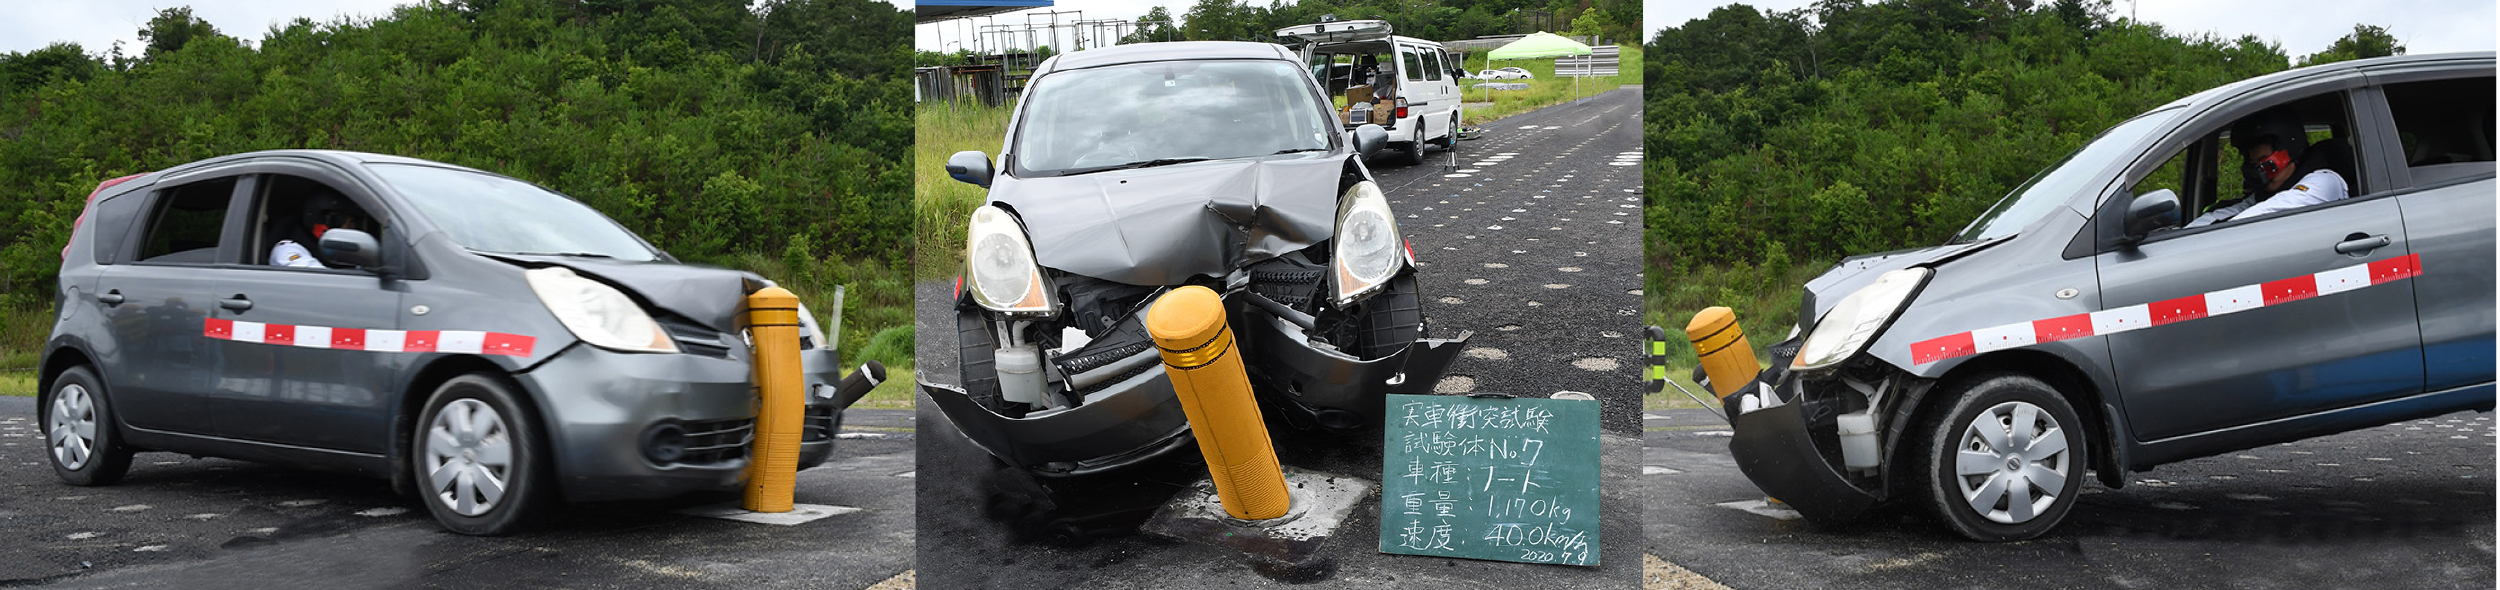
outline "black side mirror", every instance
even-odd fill
[[[989,157],[981,151],[960,151],[950,156],[945,165],[946,170],[952,179],[989,189],[994,173]]]
[[[323,233],[318,242],[324,259],[349,265],[356,268],[367,269],[382,266],[379,244],[375,237],[363,231],[352,229],[331,229]]]
[[[2176,194],[2171,189],[2160,189],[2134,198],[2130,203],[2126,212],[2123,227],[2125,242],[2130,244],[2141,241],[2154,230],[2176,226],[2181,223],[2181,208]]]
[[[1352,142],[1356,152],[1365,157],[1369,157],[1387,144],[1387,135],[1385,129],[1376,124],[1364,124],[1359,126],[1351,132]]]

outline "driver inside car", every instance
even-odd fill
[[[300,227],[310,233],[315,244],[330,229],[362,229],[367,225],[361,212],[353,203],[336,194],[324,191],[308,198],[300,215]],[[311,250],[291,239],[282,239],[273,246],[267,261],[272,266],[311,268],[330,268],[313,254]]]
[[[2232,141],[2244,157],[2243,175],[2250,196],[2220,204],[2185,226],[2195,228],[2223,221],[2253,218],[2282,211],[2344,199],[2350,192],[2344,177],[2320,163],[2303,160],[2309,147],[2301,123],[2289,112],[2279,106],[2242,119],[2233,125]]]

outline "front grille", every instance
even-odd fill
[[[695,465],[718,464],[745,458],[753,439],[753,418],[748,418],[686,422],[682,424],[686,431],[686,451],[678,463]]]
[[[663,315],[655,319],[677,344],[682,351],[691,354],[716,358],[728,358],[731,346],[745,344],[732,339],[731,335],[723,334],[706,327],[669,315]]]

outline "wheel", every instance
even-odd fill
[[[1417,133],[1417,138],[1413,141],[1406,143],[1403,148],[1403,153],[1398,162],[1408,166],[1418,166],[1423,164],[1425,160],[1423,150],[1427,141],[1421,137],[1423,129],[1418,128]],[[1422,125],[1419,120],[1418,125]]]
[[[1449,122],[1446,133],[1437,144],[1450,151],[1454,151],[1459,140],[1458,135],[1461,129],[1458,116],[1454,113]]]
[[[2061,394],[2040,380],[2020,374],[1985,375],[1943,398],[1950,404],[1918,433],[1922,439],[1914,466],[1927,506],[1954,531],[1971,539],[1985,541],[2014,541],[2039,537],[2060,523],[2076,502],[2086,465],[2087,429]]]
[[[547,503],[553,477],[536,417],[526,410],[515,387],[500,378],[473,373],[451,379],[433,391],[414,435],[414,478],[427,509],[449,530],[466,535],[506,535],[519,529]]]
[[[101,381],[88,366],[70,368],[56,378],[42,399],[41,426],[47,437],[49,457],[57,476],[70,485],[81,486],[110,485],[120,480],[127,472],[134,450],[121,441]]]

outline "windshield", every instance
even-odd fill
[[[1013,164],[1019,175],[1051,176],[1213,159],[1238,158],[1331,149],[1332,124],[1310,87],[1310,75],[1291,62],[1268,60],[1150,62],[1061,72],[1046,75],[1028,91],[1015,139]]]
[[[596,256],[632,261],[654,261],[658,255],[630,233],[587,205],[527,183],[488,174],[430,166],[395,164],[372,164],[367,167],[405,197],[419,213],[458,244],[470,250],[493,253]]]
[[[2166,128],[2165,124],[2180,111],[2175,108],[2151,112],[2123,122],[2103,132],[2082,147],[2015,189],[1970,224],[1950,243],[1963,243],[2014,235],[2088,188],[2087,184],[2110,165],[2133,154],[2129,149],[2147,136]]]

